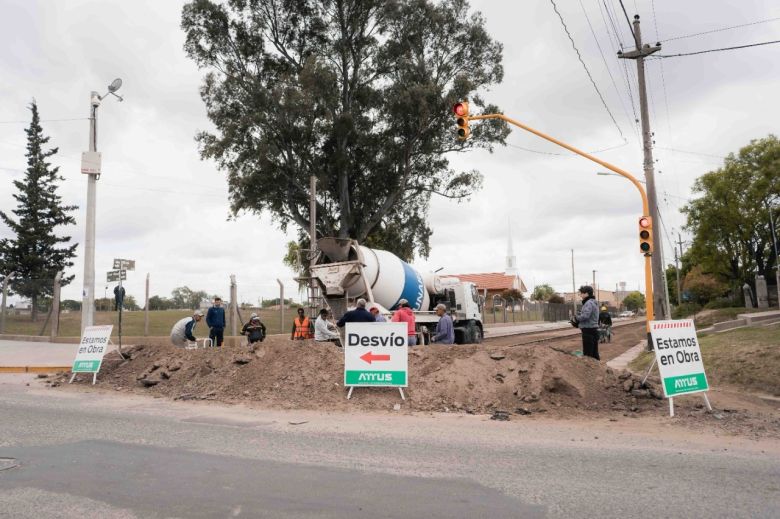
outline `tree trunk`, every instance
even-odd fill
[[[38,312],[37,301],[37,297],[38,296],[34,295],[31,298],[31,321],[34,322],[37,320]]]

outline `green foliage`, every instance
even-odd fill
[[[683,282],[683,287],[685,291],[689,293],[695,302],[701,305],[705,304],[711,300],[721,296],[728,290],[728,287],[714,276],[703,272],[702,267],[697,265],[687,273]]]
[[[155,295],[150,297],[148,302],[149,306],[149,310],[168,310],[176,308],[174,304],[170,299]]]
[[[480,173],[451,167],[447,154],[503,145],[509,129],[502,121],[487,121],[473,127],[472,138],[464,142],[456,141],[451,106],[458,100],[469,98],[473,113],[499,111],[476,93],[502,81],[502,46],[490,38],[480,13],[470,13],[466,0],[416,1],[352,0],[303,0],[279,2],[236,0],[219,3],[209,0],[193,0],[184,6],[182,16],[186,54],[207,72],[200,92],[216,131],[198,135],[202,158],[214,160],[227,173],[232,212],[269,212],[284,230],[292,223],[305,230],[309,228],[309,176],[317,177],[317,226],[319,235],[355,239],[368,246],[389,250],[408,260],[417,255],[428,256],[431,231],[427,216],[430,198],[434,194],[458,200],[465,199],[482,185]]]
[[[53,167],[48,160],[58,152],[57,148],[44,149],[44,145],[48,143],[49,137],[43,135],[37,105],[34,100],[29,107],[32,115],[30,125],[25,131],[27,135],[27,166],[24,179],[12,182],[18,191],[13,195],[18,207],[12,211],[19,220],[14,219],[6,212],[0,210],[0,219],[10,230],[13,237],[0,239],[0,272],[7,273],[15,271],[17,275],[8,282],[12,291],[30,299],[33,307],[31,318],[36,319],[40,299],[51,295],[53,291],[53,281],[57,273],[71,266],[77,244],[69,244],[71,236],[57,236],[55,229],[75,224],[75,218],[70,214],[78,207],[64,205],[61,197],[57,194],[58,182],[65,179],[58,174],[59,167]],[[72,275],[62,277],[61,285],[65,286],[74,279]]]
[[[701,310],[701,306],[696,303],[686,302],[672,308],[672,317],[675,319],[681,319],[690,317],[697,312]]]
[[[669,293],[670,303],[675,303],[678,301],[677,286],[677,268],[673,265],[669,264],[665,271],[666,280],[668,288]],[[683,277],[681,273],[680,281],[682,282]]]
[[[645,296],[641,292],[637,291],[633,291],[626,295],[623,301],[623,305],[629,310],[634,311],[645,308]]]
[[[194,291],[186,286],[174,288],[171,294],[171,299],[172,307],[178,309],[190,309],[194,310],[199,308],[201,301],[211,299],[208,293],[202,290]]]
[[[709,301],[704,307],[706,309],[717,309],[730,308],[735,307],[735,301],[729,298],[720,298]],[[744,310],[744,306],[740,308]]]
[[[513,299],[515,303],[522,301],[525,299],[524,295],[519,290],[515,289],[508,289],[501,292],[501,297],[507,302],[511,299]]]
[[[71,300],[67,299],[62,301],[61,301],[60,305],[62,310],[76,311],[80,311],[81,307],[81,301]]]
[[[549,301],[552,296],[556,295],[555,290],[548,284],[539,284],[541,285],[536,285],[531,296],[531,300],[538,301]]]
[[[770,279],[774,277],[773,269],[777,262],[773,248],[769,219],[770,211],[776,220],[780,212],[777,202],[780,197],[780,142],[773,134],[765,138],[751,141],[749,145],[742,148],[737,155],[729,154],[723,167],[708,173],[696,180],[692,190],[700,196],[684,207],[683,212],[687,217],[687,228],[693,235],[693,243],[683,259],[684,265],[697,265],[707,272],[728,283],[734,293],[739,294],[739,288],[746,282],[752,286],[756,272]]]
[[[565,299],[560,295],[556,293],[552,294],[547,300],[548,303],[555,304],[565,304]]]

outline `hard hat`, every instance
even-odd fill
[[[602,311],[606,311],[607,309],[607,307],[606,306],[602,306],[601,309]]]
[[[258,314],[257,313],[253,313],[250,315],[250,319],[258,318]]]

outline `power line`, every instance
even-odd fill
[[[556,5],[554,0],[550,0],[555,12],[558,16],[576,54],[586,73],[611,119],[624,141],[627,141],[623,133],[623,132],[609,108],[602,94],[598,88],[590,72],[582,58],[580,52],[576,46],[572,36],[567,27],[563,18]]]
[[[572,157],[580,156],[573,153],[560,153],[537,150],[532,149],[524,147],[510,143],[507,143],[508,146],[528,152],[533,153],[551,156]],[[588,151],[586,152],[590,154],[595,154],[604,152],[620,148],[625,146],[629,143],[625,141],[621,144],[600,149]]]
[[[709,53],[724,51],[734,50],[780,43],[780,40],[771,41],[735,46],[722,48],[712,49],[701,51],[668,55],[655,54],[654,58],[668,58],[688,56]]]
[[[707,31],[685,35],[678,36],[662,40],[660,41],[667,42],[675,40],[685,39],[703,35],[715,33],[729,30],[761,24],[775,21],[780,20],[780,17],[774,17],[776,18],[765,19],[743,24],[731,26],[724,27]]]
[[[693,151],[682,150],[674,148],[662,147],[657,148],[680,153],[681,153],[711,157],[724,160],[726,159],[726,157],[718,155],[702,153]]]
[[[623,3],[623,0],[619,0],[619,3],[621,7],[623,12],[631,34],[632,34],[637,50],[639,47],[639,45],[630,20],[625,7]]]
[[[616,93],[620,102],[620,104],[625,116],[630,120],[630,118],[624,104],[622,96],[621,96],[615,81],[600,44],[583,3],[579,0],[580,5],[593,37],[595,41],[605,67],[607,71]]]
[[[619,32],[614,21],[614,18],[608,7],[605,0],[603,4],[613,32],[619,44],[620,49],[623,50],[624,47],[620,38]]]
[[[89,120],[89,118],[81,117],[79,118],[74,118],[52,119],[44,119],[38,121],[40,122],[57,122],[72,121],[76,121]],[[12,120],[10,121],[0,121],[0,124],[29,124],[32,120]]]

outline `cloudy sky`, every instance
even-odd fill
[[[115,257],[136,259],[137,271],[129,274],[127,292],[142,300],[144,276],[149,272],[153,294],[167,295],[178,285],[227,295],[230,273],[238,276],[240,301],[253,302],[278,295],[277,277],[293,292],[292,272],[281,264],[285,244],[294,234],[285,235],[266,217],[247,215],[229,220],[226,183],[213,163],[200,161],[193,135],[210,127],[198,91],[203,73],[184,55],[180,16],[182,1],[70,1],[0,0],[0,209],[13,209],[12,180],[23,177],[27,104],[36,98],[50,143],[61,148],[55,159],[65,180],[59,192],[67,202],[80,205],[74,239],[83,243],[87,179],[79,173],[80,153],[88,148],[89,94],[121,76],[124,103],[108,97],[99,109],[98,149],[103,152],[103,174],[98,184],[96,259],[97,297],[102,296],[106,271]],[[431,206],[432,255],[417,264],[424,270],[444,267],[446,273],[502,271],[510,222],[519,266],[528,287],[548,282],[561,291],[571,289],[570,249],[574,249],[576,284],[588,282],[596,269],[598,284],[607,289],[624,280],[630,288],[643,287],[642,257],[637,253],[636,221],[641,212],[639,194],[620,177],[596,176],[603,168],[518,130],[493,154],[476,152],[454,158],[465,168],[478,168],[485,177],[484,189],[462,204],[437,199]],[[482,0],[471,5],[484,14],[490,34],[504,45],[505,81],[484,95],[509,115],[585,150],[615,148],[597,155],[642,177],[641,143],[633,112],[638,112],[635,64],[614,57],[621,43],[629,49],[630,33],[617,0],[605,0],[619,35],[614,33],[602,1],[557,0],[558,7],[584,60],[618,125],[612,123],[549,1]],[[718,166],[726,154],[759,137],[778,132],[778,63],[780,44],[747,49],[651,61],[648,66],[651,123],[654,131],[659,206],[669,239],[677,235],[684,222],[678,210],[690,196],[693,179]],[[766,1],[625,0],[629,15],[640,14],[645,42],[663,41],[663,54],[676,54],[780,39],[780,20],[690,37],[679,37],[780,17],[780,4]],[[73,268],[74,282],[63,290],[63,298],[81,299],[83,260],[81,247]],[[671,258],[671,244],[665,237],[666,254]],[[0,225],[0,238],[10,234]]]

